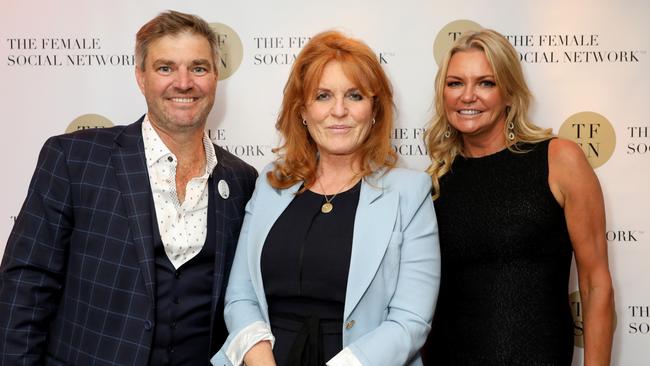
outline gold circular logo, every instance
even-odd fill
[[[616,137],[614,129],[611,123],[603,116],[597,113],[588,111],[584,111],[575,114],[569,117],[561,126],[558,133],[558,136],[572,140],[581,146],[589,162],[593,168],[597,168],[607,162],[613,154],[616,143]]]
[[[218,70],[219,68],[219,80],[223,80],[226,79],[236,72],[242,62],[243,56],[243,46],[240,38],[236,32],[230,27],[221,23],[211,23],[210,25],[212,29],[216,34],[218,43],[219,51]]]
[[[80,130],[94,128],[101,128],[112,127],[113,123],[105,117],[97,114],[85,114],[78,117],[71,122],[66,129],[65,132],[68,133]]]
[[[440,66],[444,58],[444,57],[455,41],[462,33],[469,31],[479,30],[483,28],[482,26],[477,23],[470,20],[456,20],[449,23],[440,30],[435,39],[433,48],[435,61]]]

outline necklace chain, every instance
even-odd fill
[[[324,188],[320,179],[318,181],[320,187],[323,192],[323,196],[324,196],[326,202],[322,204],[321,208],[321,212],[326,214],[332,211],[333,209],[333,204],[331,203],[336,196],[348,185],[358,176],[356,174],[348,181],[335,193],[330,197],[328,198],[327,194],[325,192]]]

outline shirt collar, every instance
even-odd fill
[[[170,156],[176,159],[175,155],[169,150],[151,124],[147,114],[144,119],[142,125],[142,133],[146,159],[148,168],[150,168],[159,161]],[[206,155],[206,167],[205,174],[210,175],[218,163],[214,147],[206,132],[204,132],[202,141]]]

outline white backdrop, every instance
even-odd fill
[[[14,220],[21,207],[40,147],[48,136],[63,133],[76,118],[89,114],[98,115],[117,125],[132,123],[146,111],[144,100],[135,84],[133,60],[134,37],[140,26],[161,11],[171,9],[197,14],[211,23],[220,23],[232,29],[242,42],[239,46],[232,33],[224,37],[224,54],[242,52],[241,65],[235,69],[230,59],[225,59],[232,75],[219,82],[216,105],[210,116],[209,127],[213,139],[259,169],[272,159],[270,149],[279,142],[273,127],[290,65],[303,40],[325,29],[338,29],[367,42],[377,53],[394,86],[398,113],[393,142],[401,157],[401,165],[423,170],[428,162],[421,144],[421,132],[432,111],[433,81],[437,67],[433,54],[435,38],[452,23],[464,18],[507,35],[523,57],[525,74],[536,99],[531,117],[540,125],[574,132],[566,136],[584,144],[586,154],[595,159],[596,171],[603,187],[607,209],[610,262],[616,293],[617,324],[612,365],[634,366],[650,364],[650,268],[647,264],[650,251],[648,208],[650,204],[650,160],[649,119],[646,110],[650,97],[650,28],[648,24],[650,2],[643,0],[520,1],[516,0],[450,2],[438,0],[379,1],[375,0],[313,2],[294,0],[256,1],[115,1],[111,2],[3,0],[0,18],[0,87],[3,141],[0,152],[7,163],[1,185],[0,247],[2,251]],[[576,120],[565,121],[576,112],[594,112],[614,128],[606,133],[603,126],[586,140],[577,134]],[[81,117],[81,126],[97,124],[101,117]],[[576,347],[574,365],[582,365],[582,348]],[[573,277],[569,292],[578,289]],[[573,303],[574,312],[580,314],[579,303]],[[589,128],[589,120],[577,123]]]

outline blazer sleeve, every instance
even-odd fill
[[[410,363],[422,347],[431,328],[431,323],[440,283],[440,256],[437,223],[430,193],[431,187],[430,177],[423,173],[419,173],[415,176],[398,182],[400,194],[399,215],[401,216],[394,230],[402,232],[399,266],[395,291],[388,303],[386,318],[378,327],[355,340],[348,347],[363,365],[405,365]]]
[[[40,153],[36,169],[31,181],[26,199],[10,234],[0,268],[0,360],[0,364],[42,365],[44,356],[49,323],[57,310],[66,266],[66,254],[72,230],[73,220],[71,201],[71,189],[64,152],[55,136],[46,142]]]
[[[249,244],[249,236],[255,228],[251,227],[251,221],[256,209],[256,204],[257,198],[260,193],[260,185],[265,185],[266,175],[264,171],[258,178],[255,190],[250,200],[246,206],[244,221],[241,230],[225,296],[224,318],[229,334],[224,344],[211,360],[212,365],[238,365],[247,351],[260,340],[267,339],[273,341],[270,328],[263,315],[253,286],[249,264]]]

